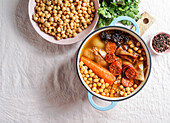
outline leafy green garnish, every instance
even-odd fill
[[[138,8],[138,6],[140,2],[140,0],[99,0],[100,4],[100,6],[98,10],[99,19],[98,24],[99,27],[107,26],[111,23],[113,19],[119,16],[128,16],[136,20],[136,21],[141,18],[141,15],[137,14],[139,13]],[[128,25],[132,24],[128,21],[124,20],[123,19],[122,24],[127,25]]]

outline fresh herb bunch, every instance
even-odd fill
[[[136,21],[141,18],[141,15],[137,14],[139,13],[138,8],[139,8],[138,6],[140,2],[140,0],[99,0],[100,4],[100,6],[98,10],[99,19],[98,23],[98,27],[108,26],[113,20],[115,18],[119,16],[128,16],[136,20]],[[121,24],[127,25],[131,25],[131,22],[125,20],[121,21],[123,23]]]

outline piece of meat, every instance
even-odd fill
[[[109,65],[108,64],[105,60],[99,53],[99,51],[98,53],[99,49],[95,47],[93,47],[93,48],[89,50],[92,52],[93,52],[96,63],[98,63],[100,65],[105,67]]]
[[[109,67],[110,72],[114,75],[120,75],[122,70],[122,66],[120,62],[116,61],[112,63]]]
[[[133,80],[125,79],[127,78],[122,78],[121,83],[124,85],[122,86],[129,87],[133,86],[134,82]]]
[[[120,62],[121,66],[122,64],[122,60],[118,57],[116,57],[116,61]]]
[[[122,70],[122,71],[124,74],[127,69],[131,64],[124,64]]]
[[[126,77],[129,79],[134,79],[137,75],[136,69],[131,67],[129,67],[125,72]]]
[[[122,65],[122,60],[118,57],[111,53],[110,53],[106,55],[105,60],[109,63],[111,63],[117,61],[121,63]]]
[[[122,70],[124,74],[127,78],[131,80],[133,79],[137,76],[137,72],[136,69],[132,66],[134,65],[129,64],[125,64],[124,66],[123,64],[123,70]]]
[[[125,50],[120,46],[116,51],[116,55],[117,55],[122,58],[129,61],[129,62],[134,63],[138,57],[138,54],[134,52],[132,53],[130,53]]]
[[[113,53],[111,54],[115,53],[117,47],[115,43],[111,42],[109,42],[106,44],[106,48],[105,48],[107,53]]]
[[[105,60],[109,63],[111,63],[117,60],[117,58],[114,54],[110,53],[108,53],[105,58]]]

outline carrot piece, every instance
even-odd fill
[[[113,83],[116,79],[116,78],[110,71],[103,67],[99,65],[93,61],[85,57],[81,57],[81,61],[91,69],[95,74],[99,76],[99,77],[104,79],[107,84],[108,82],[111,86]]]

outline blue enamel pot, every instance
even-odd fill
[[[88,99],[91,105],[96,109],[102,111],[106,111],[111,109],[120,101],[122,101],[130,98],[137,94],[144,86],[148,80],[151,70],[151,57],[150,52],[147,45],[146,45],[145,41],[141,38],[140,33],[139,27],[136,22],[136,21],[129,17],[124,16],[120,16],[112,21],[112,23],[108,26],[100,28],[90,33],[84,40],[80,46],[78,50],[76,61],[76,63],[77,73],[80,80],[84,87],[87,89],[88,93]],[[80,54],[82,50],[82,49],[87,41],[94,35],[107,30],[119,30],[127,33],[131,35],[137,39],[141,44],[146,53],[147,62],[147,66],[148,68],[145,75],[145,81],[142,82],[134,92],[129,95],[125,97],[115,97],[117,98],[106,97],[98,94],[92,91],[85,82],[82,77],[80,72],[79,65]],[[136,30],[134,31],[131,30],[127,28],[119,26],[116,26],[116,23],[123,20],[125,20],[129,21],[135,26]],[[91,97],[95,96],[103,100],[110,101],[111,103],[110,105],[106,107],[102,107],[94,103],[93,98]]]

